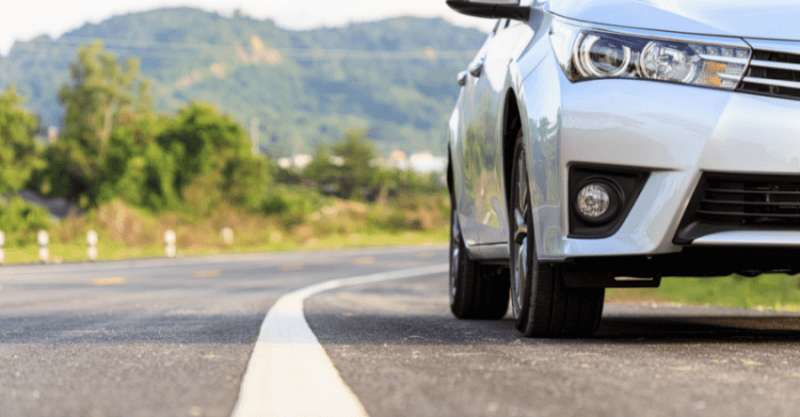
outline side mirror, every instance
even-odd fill
[[[510,19],[527,21],[530,17],[532,7],[520,5],[520,0],[447,0],[447,5],[454,10],[462,14],[476,17],[496,19],[508,18]]]

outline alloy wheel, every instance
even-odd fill
[[[525,156],[525,152],[520,150],[517,155],[513,177],[514,190],[512,198],[512,217],[511,226],[512,230],[511,237],[511,253],[513,260],[513,265],[511,289],[514,318],[520,317],[524,302],[526,281],[528,276],[528,262],[530,239],[529,226],[532,214],[529,195],[529,187]]]

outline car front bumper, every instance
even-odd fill
[[[566,79],[552,56],[545,59],[524,80],[526,117],[531,159],[530,164],[537,231],[537,249],[542,260],[561,260],[573,258],[670,254],[680,252],[688,245],[675,244],[675,237],[700,180],[705,172],[746,174],[800,175],[800,101],[764,97],[742,93],[656,82],[631,80],[607,80],[573,83]],[[580,164],[627,167],[651,172],[638,198],[619,229],[609,237],[592,239],[571,237],[569,233],[569,167]],[[709,235],[688,244],[689,246],[786,247],[800,246],[800,233],[784,230],[744,230]]]

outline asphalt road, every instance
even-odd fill
[[[310,297],[305,303],[305,318],[341,377],[371,416],[767,416],[797,416],[800,402],[796,387],[800,384],[800,316],[732,310],[642,305],[609,305],[599,336],[589,340],[527,340],[516,337],[512,322],[458,322],[447,311],[446,276],[434,275],[341,288]],[[164,260],[88,265],[7,268],[0,270],[0,417],[31,416],[77,417],[124,416],[230,416],[235,408],[243,379],[267,311],[287,293],[329,280],[442,264],[447,252],[437,248],[399,249]]]

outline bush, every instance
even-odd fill
[[[115,200],[101,206],[91,215],[89,220],[95,224],[104,237],[116,242],[122,242],[129,246],[142,245],[147,245],[161,242],[160,229],[158,220],[144,211],[129,206],[121,200]],[[76,238],[82,240],[82,235]]]
[[[371,210],[368,223],[373,229],[396,231],[411,230],[420,231],[446,228],[449,224],[449,200],[445,195],[417,196],[412,195],[406,198],[394,200],[391,204],[377,205]]]
[[[33,205],[18,197],[15,197],[0,203],[0,229],[6,233],[8,243],[17,244],[24,244],[31,243],[36,241],[36,232],[39,230],[48,229],[51,224],[49,213],[40,207]]]
[[[351,131],[340,141],[333,145],[330,149],[323,147],[318,150],[312,162],[305,170],[304,174],[324,194],[346,199],[374,199],[377,193],[377,174],[379,170],[372,165],[377,155],[374,146],[361,131]]]
[[[289,227],[297,225],[304,222],[314,213],[321,209],[324,204],[324,199],[320,194],[313,190],[305,188],[301,186],[292,187],[280,185],[276,185],[269,190],[262,206],[265,214],[278,216],[282,223]]]

